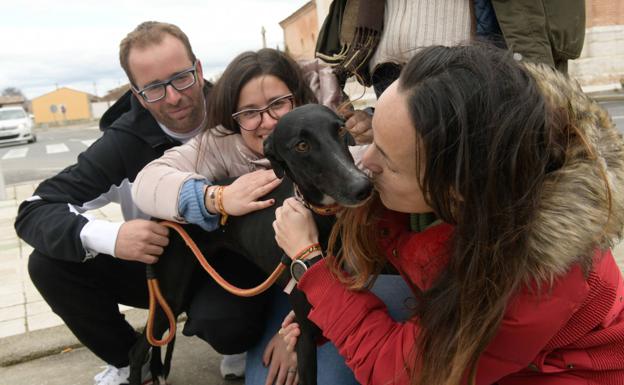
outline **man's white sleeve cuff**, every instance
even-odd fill
[[[120,228],[123,222],[111,222],[104,220],[96,219],[88,222],[83,228],[80,233],[80,237],[84,248],[86,252],[86,259],[94,257],[98,254],[107,254],[115,257],[114,253],[117,236]]]

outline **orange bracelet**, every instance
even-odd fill
[[[318,242],[308,246],[297,253],[292,259],[295,260],[303,259],[312,253],[318,251],[322,251],[320,244]]]
[[[224,208],[223,203],[223,193],[225,186],[220,186],[217,188],[216,195],[216,208],[217,210],[221,215],[220,225],[224,226],[228,218],[228,215]]]

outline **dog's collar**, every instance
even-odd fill
[[[315,213],[324,216],[329,216],[336,215],[343,207],[337,203],[331,205],[319,206],[314,205],[306,201],[301,192],[296,184],[294,184],[294,194],[296,199],[300,201],[303,205],[311,210]]]

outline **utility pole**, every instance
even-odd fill
[[[262,43],[262,48],[266,48],[266,38],[265,33],[266,35],[266,30],[264,26],[261,27]]]
[[[94,93],[95,96],[98,96],[97,89],[97,82],[95,81],[93,81],[93,85]]]

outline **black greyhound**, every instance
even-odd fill
[[[295,184],[306,203],[312,207],[323,207],[335,205],[350,206],[358,205],[368,197],[373,189],[368,177],[356,167],[348,147],[353,141],[350,135],[341,131],[344,121],[327,107],[311,104],[296,108],[281,118],[274,131],[264,142],[264,152],[278,177],[284,177],[282,183],[266,197],[276,201],[273,207],[251,213],[241,217],[230,217],[226,225],[215,231],[203,234],[208,240],[205,255],[216,255],[220,252],[235,252],[247,258],[268,274],[279,264],[283,253],[276,243],[272,226],[275,208],[280,206],[285,199],[294,195]],[[187,308],[192,288],[187,283],[197,267],[197,260],[187,252],[181,252],[189,258],[162,258],[155,266],[155,273],[159,277],[161,290],[176,317]],[[290,300],[302,332],[297,344],[298,366],[301,385],[316,385],[317,368],[315,339],[319,330],[307,318],[310,307],[304,295],[295,287],[291,293]],[[130,353],[131,370],[130,385],[140,385],[141,365],[146,359],[149,347],[144,333]],[[326,249],[328,236],[334,221],[334,217],[315,215],[322,246]],[[156,349],[151,365],[154,378],[167,376],[169,370],[168,363],[164,368],[160,362],[160,351]],[[168,329],[168,323],[162,312],[158,312],[154,320],[153,335],[158,339]],[[290,273],[285,273],[278,279],[277,284],[284,287],[290,279]]]

